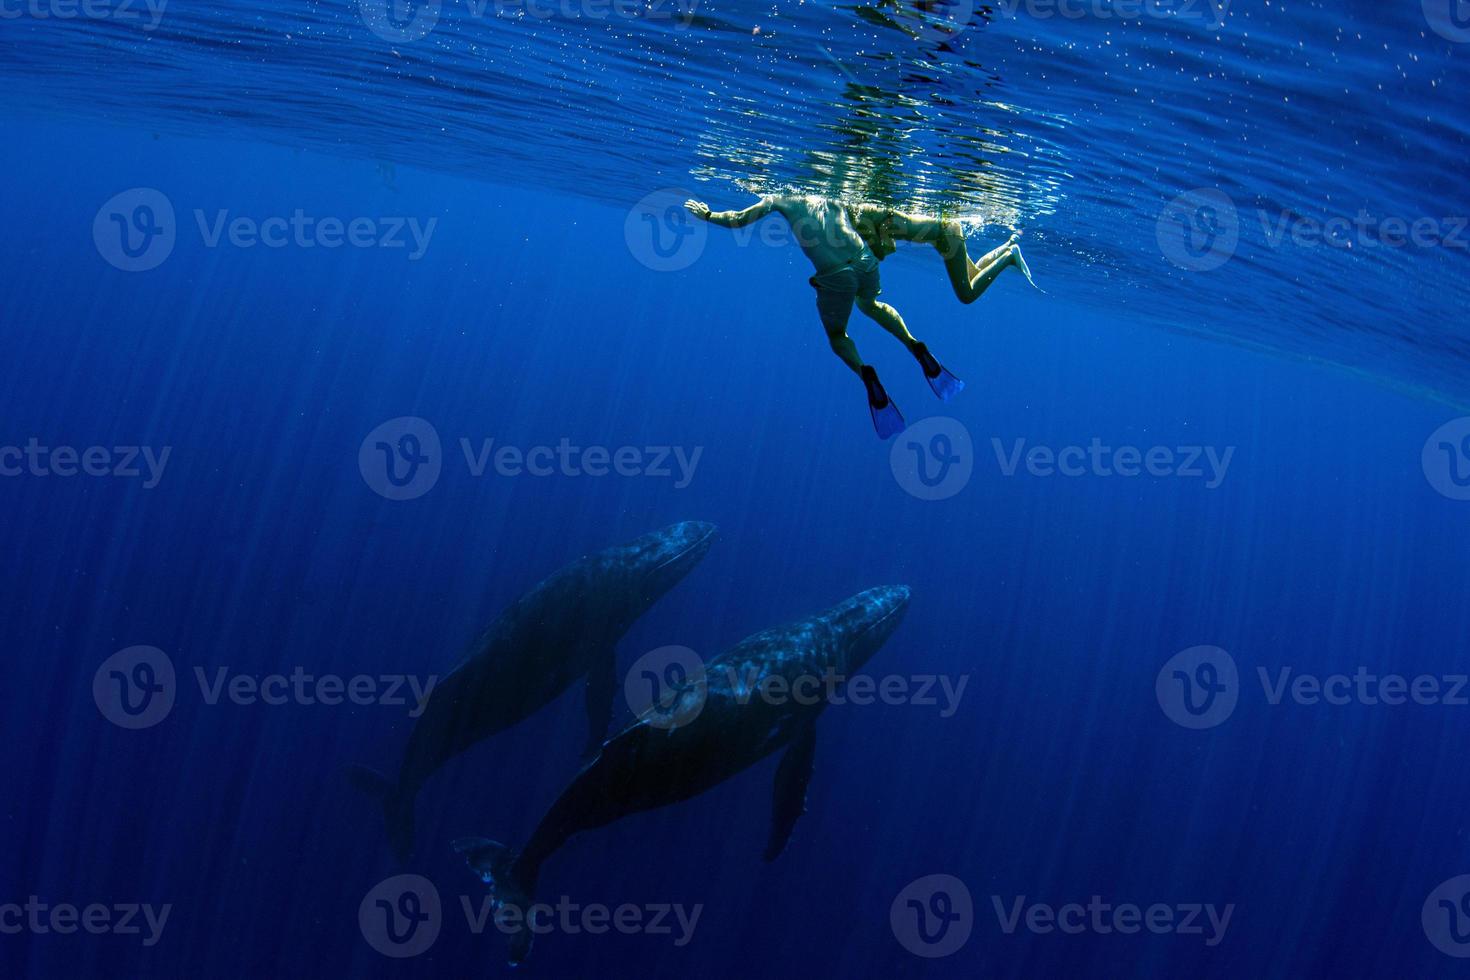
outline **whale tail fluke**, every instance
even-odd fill
[[[531,904],[531,888],[522,880],[517,868],[516,855],[508,846],[485,838],[463,838],[453,841],[453,847],[465,860],[470,870],[488,886],[497,915],[504,906],[518,909],[520,914],[512,918],[521,927],[508,933],[510,949],[509,961],[513,966],[523,962],[530,952],[533,934],[526,920]]]
[[[393,781],[379,772],[364,766],[354,765],[348,769],[348,779],[352,786],[361,792],[379,801],[382,806],[391,849],[399,862],[406,862],[411,854],[414,828],[413,805],[412,797],[403,793]]]

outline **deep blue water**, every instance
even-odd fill
[[[8,676],[0,773],[0,977],[472,976],[507,973],[501,937],[471,931],[459,906],[484,895],[448,842],[479,833],[520,844],[577,768],[585,724],[580,689],[455,760],[423,789],[413,859],[392,860],[377,809],[342,778],[350,763],[394,767],[412,726],[403,706],[208,703],[194,676],[445,674],[504,606],[569,560],[681,519],[720,526],[711,554],[620,643],[621,666],[668,644],[711,658],[742,638],[885,583],[913,589],[908,616],[867,673],[966,683],[952,714],[927,704],[834,705],[822,716],[807,812],[782,858],[763,863],[775,758],[695,799],[578,837],[546,865],[540,893],[586,903],[700,906],[692,936],[548,934],[520,971],[534,977],[1449,976],[1464,972],[1462,884],[1440,885],[1470,871],[1460,750],[1470,732],[1470,705],[1453,703],[1470,630],[1470,505],[1457,481],[1470,465],[1465,414],[1467,250],[1452,243],[1392,246],[1271,243],[1281,216],[1431,218],[1444,239],[1470,207],[1464,185],[1466,46],[1434,32],[1418,7],[1237,4],[1220,33],[1175,21],[1015,18],[981,7],[961,34],[893,29],[904,8],[707,9],[682,31],[635,23],[474,19],[450,4],[431,36],[395,46],[373,37],[351,7],[171,6],[154,32],[116,20],[5,18],[0,263],[0,446],[168,451],[157,477],[10,470],[0,481]],[[956,303],[930,250],[908,245],[882,267],[884,296],[969,388],[942,406],[899,346],[857,316],[851,334],[920,435],[968,436],[957,493],[932,501],[869,426],[859,386],[826,349],[799,251],[710,229],[664,271],[640,198],[667,187],[731,208],[782,185],[963,216],[976,254],[1019,227],[1043,295],[1009,270],[973,307]],[[676,447],[695,463],[686,476],[473,475],[460,440],[515,446]],[[996,906],[1085,903],[1229,907],[1220,933],[1005,930]],[[99,711],[93,679],[109,656],[139,644],[163,650],[178,672],[173,709],[152,727],[126,731]],[[384,957],[359,926],[363,897],[397,873],[424,875],[444,901],[437,940],[417,957]],[[358,464],[368,434],[403,415],[423,419],[440,439],[438,482],[413,500],[386,499]],[[969,939],[942,959],[912,953],[889,909],[915,880],[957,877],[970,893]],[[291,216],[370,221],[375,242],[403,217],[402,247],[270,247],[209,237],[220,221]],[[1200,730],[1176,723],[1170,658],[1195,646],[1219,647],[1236,667],[1233,712]],[[158,936],[42,932],[4,910],[33,896],[49,904],[169,907]],[[1291,675],[1436,677],[1436,704],[1315,703],[1262,690]],[[1206,450],[1199,477],[1009,464],[1021,447]],[[1236,249],[1169,239],[1168,201],[1199,188],[1222,190],[1239,210]],[[110,215],[134,216],[140,187],[169,202],[173,248],[154,269],[127,272]]]

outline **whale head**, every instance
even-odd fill
[[[911,592],[908,586],[894,585],[871,588],[853,596],[834,607],[824,617],[833,629],[837,644],[835,669],[844,674],[858,671],[879,650],[901,623],[910,601]]]
[[[706,522],[687,521],[674,524],[642,536],[628,546],[628,569],[643,585],[648,596],[656,598],[671,589],[707,554],[716,536],[717,526]]]

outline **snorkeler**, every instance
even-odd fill
[[[1014,266],[1032,286],[1038,289],[1018,244],[1019,232],[1013,234],[1007,242],[982,256],[978,263],[970,259],[963,231],[958,222],[910,215],[869,204],[861,204],[848,209],[853,225],[875,256],[881,260],[895,252],[895,239],[932,244],[942,257],[954,292],[962,303],[971,304],[990,286],[1004,269]]]
[[[964,383],[947,371],[909,331],[897,310],[877,300],[880,289],[878,259],[854,227],[849,210],[838,202],[818,197],[768,196],[742,211],[712,212],[705,203],[689,199],[684,205],[695,217],[723,227],[740,228],[776,212],[788,221],[803,252],[817,269],[809,281],[816,290],[817,308],[833,351],[863,380],[875,429],[884,440],[902,431],[905,425],[902,415],[884,389],[874,368],[864,363],[846,329],[854,305],[902,343],[918,361],[934,393],[947,402],[963,389]]]

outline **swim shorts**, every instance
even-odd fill
[[[839,334],[845,331],[855,299],[873,300],[881,292],[878,261],[871,251],[864,249],[860,255],[838,267],[812,276],[808,282],[817,290],[817,307],[824,327],[830,332]]]

